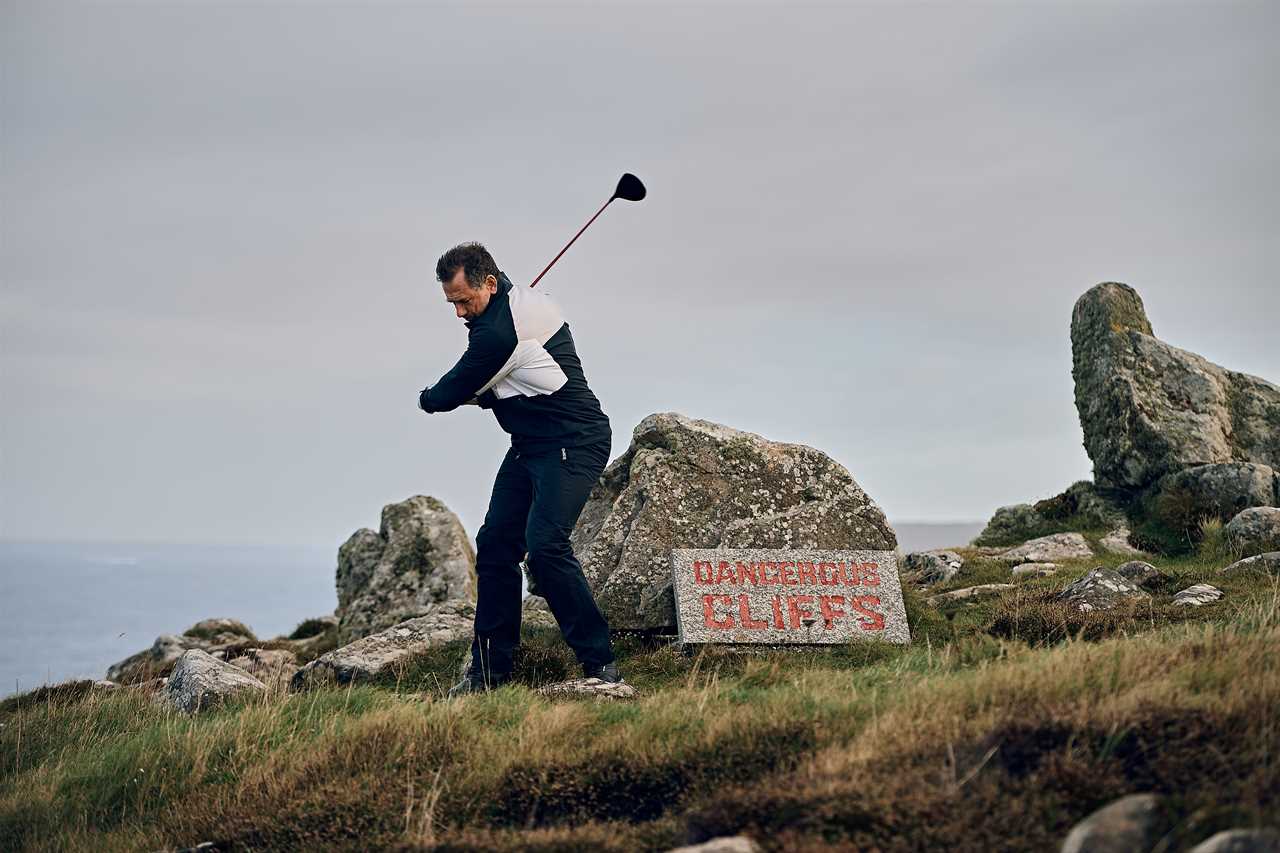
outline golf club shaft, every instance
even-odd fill
[[[534,287],[538,282],[578,238],[595,220],[616,197],[616,196],[609,199],[574,236],[546,267],[534,280],[529,286]]]

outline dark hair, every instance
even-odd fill
[[[465,279],[471,287],[477,289],[481,287],[486,277],[491,274],[497,279],[499,271],[495,261],[483,245],[477,242],[468,242],[456,246],[441,256],[437,263],[436,270],[437,279],[442,283],[447,283],[453,279],[459,268],[463,268]]]

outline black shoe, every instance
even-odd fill
[[[612,662],[602,665],[584,665],[583,669],[585,678],[594,678],[611,683],[622,683],[624,680],[618,669],[616,662]]]
[[[474,693],[482,693],[501,686],[511,680],[509,675],[501,676],[491,675],[487,681],[482,677],[468,672],[463,679],[449,690],[447,696],[453,698]]]

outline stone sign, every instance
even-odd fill
[[[906,645],[910,640],[895,556],[892,551],[774,550],[748,549],[674,549],[671,554],[679,638],[682,643],[832,644],[875,638]]]

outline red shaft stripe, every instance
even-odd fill
[[[574,236],[566,245],[533,281],[529,286],[534,287],[545,274],[589,226],[604,210],[616,197],[611,197]]]

